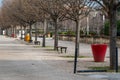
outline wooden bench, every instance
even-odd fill
[[[58,46],[57,49],[58,52],[60,48],[61,53],[63,53],[63,49],[64,50],[66,54],[67,48],[68,47]]]
[[[35,46],[36,45],[40,45],[40,41],[34,41]]]

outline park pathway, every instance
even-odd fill
[[[27,45],[22,42],[20,42],[20,40],[15,39],[3,36],[0,36],[0,80],[104,80],[96,78],[98,79],[88,77],[75,74],[74,74],[71,72],[67,72],[63,70],[59,67],[55,67],[59,65],[60,66],[63,64],[57,63],[62,60],[63,60],[63,58],[56,56],[54,53],[52,54],[48,52],[47,52],[42,48],[36,48],[32,45]],[[52,61],[56,62],[54,63],[48,63]],[[65,67],[67,66],[63,66],[61,67]],[[106,80],[108,79],[103,79]]]

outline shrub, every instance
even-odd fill
[[[73,31],[67,31],[66,35],[71,36],[75,36],[75,32]]]
[[[92,31],[91,31],[88,33],[92,36],[95,36],[96,34],[96,32]]]
[[[108,37],[109,33],[109,22],[107,22],[109,21],[105,22],[104,27],[104,35],[107,35]]]
[[[110,25],[109,21],[106,21],[104,25],[104,35],[110,36],[109,35],[109,25]],[[117,23],[117,36],[120,36],[120,20],[118,20]]]

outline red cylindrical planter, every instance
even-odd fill
[[[12,33],[11,36],[12,37],[14,38],[15,36],[16,35]]]
[[[107,45],[105,44],[92,44],[91,46],[93,55],[94,57],[94,61],[97,62],[104,62],[105,55],[106,53]]]

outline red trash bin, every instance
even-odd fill
[[[13,32],[11,35],[11,37],[16,38],[16,36]]]
[[[11,37],[13,37],[14,39],[15,36],[14,32],[13,34],[12,32]]]
[[[92,44],[91,46],[94,59],[95,62],[104,62],[105,54],[106,54],[107,46],[106,44]]]

